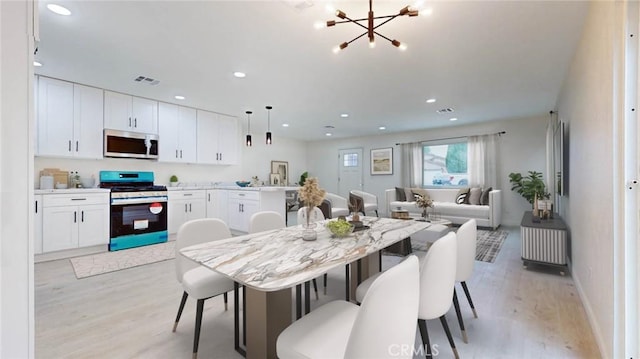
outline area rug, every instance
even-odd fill
[[[76,276],[79,279],[97,275],[162,261],[175,258],[175,240],[163,243],[133,248],[118,251],[102,253],[72,258],[70,260]]]
[[[494,262],[504,242],[508,235],[508,231],[498,230],[486,230],[478,229],[477,232],[476,255],[475,260],[492,263]],[[417,251],[427,251],[430,246],[431,246],[432,242],[418,243],[412,242],[412,250]],[[457,227],[452,230],[457,230]]]

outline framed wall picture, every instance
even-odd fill
[[[274,174],[278,174],[279,176],[279,185],[286,186],[287,186],[289,182],[288,179],[289,177],[288,162],[284,161],[271,161],[271,173]]]
[[[389,147],[391,148],[372,149],[370,159],[371,157],[371,175],[389,175],[393,174],[393,148]]]
[[[279,186],[281,185],[280,176],[278,173],[271,173],[270,176],[270,185],[273,186]]]

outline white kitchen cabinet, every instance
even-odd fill
[[[165,103],[159,103],[158,114],[158,121],[160,141],[159,142],[159,161],[166,162],[196,163],[196,133],[197,129],[196,120],[196,109]]]
[[[238,164],[240,138],[238,135],[238,128],[237,119],[234,117],[218,114],[206,111],[197,110],[197,162],[204,164]]]
[[[177,233],[181,225],[187,221],[195,219],[206,218],[206,203],[205,199],[206,195],[206,190],[173,190],[168,192],[168,230],[169,234],[173,234]]]
[[[148,134],[158,134],[158,102],[151,100],[119,93],[108,91],[104,91],[104,128],[136,132]]]
[[[249,232],[249,222],[252,215],[259,211],[275,211],[281,214],[284,219],[285,213],[285,191],[266,191],[244,190],[228,190],[228,225],[230,229],[245,232]]]
[[[42,241],[43,245],[43,252],[47,252],[102,244],[109,245],[109,193],[92,193],[90,194],[59,194],[43,195]]]
[[[102,157],[103,109],[103,90],[45,77],[38,77],[37,111],[37,155],[42,156],[54,156],[98,159]]]
[[[34,195],[34,254],[41,254],[43,251],[43,218],[42,195]]]
[[[207,218],[218,218],[222,220],[226,223],[228,223],[228,190],[219,189],[206,190],[206,212]]]
[[[249,222],[252,215],[260,210],[260,193],[256,191],[229,191],[228,206],[228,228],[244,232],[249,232]]]

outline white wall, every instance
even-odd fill
[[[601,352],[604,357],[613,357],[614,280],[614,254],[613,204],[614,192],[613,183],[614,173],[613,132],[614,120],[614,44],[616,40],[616,28],[624,24],[616,19],[615,2],[592,2],[581,40],[559,98],[558,106],[559,118],[567,123],[566,128],[569,141],[568,155],[569,167],[569,181],[568,194],[563,199],[564,216],[570,229],[571,241],[572,274],[584,304]]]
[[[33,218],[32,209],[33,191],[32,176],[33,164],[31,148],[31,127],[33,123],[32,102],[32,84],[33,72],[31,67],[33,47],[28,38],[30,2],[22,1],[0,1],[0,190],[0,358],[33,358],[34,317],[33,304],[33,250],[31,245],[33,233],[29,225]]]
[[[501,136],[498,142],[498,187],[503,190],[503,225],[519,225],[524,211],[530,208],[528,202],[515,192],[510,191],[511,187],[508,180],[508,174],[512,172],[525,172],[529,170],[544,172],[545,167],[546,125],[548,119],[544,114],[539,117],[490,122],[474,125],[465,125],[453,127],[375,136],[312,142],[308,147],[308,170],[311,176],[318,177],[321,186],[330,192],[337,192],[337,162],[338,149],[364,148],[364,176],[363,187],[364,191],[376,194],[379,200],[379,205],[384,213],[384,190],[401,185],[400,172],[400,150],[396,143],[413,142],[423,140],[494,133],[506,130],[506,134]],[[394,164],[393,175],[370,175],[370,149],[394,147]]]
[[[96,160],[37,157],[35,163],[34,178],[37,186],[40,169],[49,168],[58,168],[65,171],[77,171],[82,176],[89,177],[94,174],[97,180],[100,170],[120,170],[153,171],[157,184],[168,184],[170,176],[174,174],[178,176],[180,182],[185,183],[220,182],[227,182],[239,180],[251,180],[251,176],[258,176],[261,181],[269,182],[270,164],[271,160],[288,161],[290,172],[296,174],[299,169],[304,167],[306,159],[306,147],[304,142],[280,138],[274,132],[274,143],[269,146],[255,140],[252,147],[242,146],[239,165],[205,165],[170,163],[135,159],[108,158]],[[291,178],[297,181],[297,177]]]

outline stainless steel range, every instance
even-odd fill
[[[166,186],[153,186],[154,176],[153,172],[119,171],[100,171],[100,187],[111,189],[110,224],[110,239],[109,250],[112,251],[152,244],[166,242],[168,238],[167,223],[167,203],[168,199]]]

